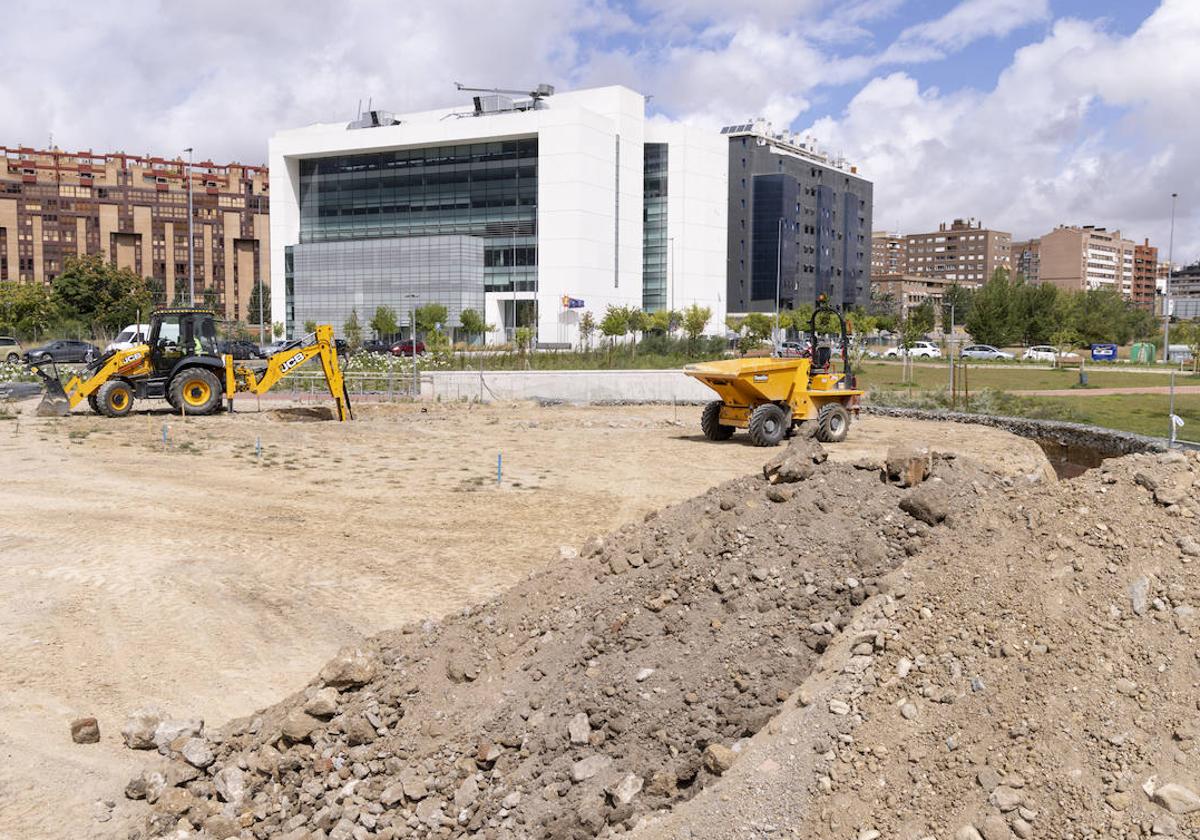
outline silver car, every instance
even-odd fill
[[[1014,359],[1014,355],[1010,353],[1003,351],[991,345],[981,344],[965,346],[960,353],[960,358],[967,358],[983,360],[1010,360]]]

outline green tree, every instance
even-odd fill
[[[1071,296],[1071,315],[1070,326],[1076,330],[1083,344],[1102,342],[1128,343],[1133,335],[1133,325],[1129,306],[1117,291],[1110,289],[1088,289]]]
[[[306,320],[303,325],[306,334],[314,334],[318,326],[315,320]],[[357,317],[355,312],[354,315],[356,324],[357,322]]]
[[[202,296],[202,305],[207,308],[215,311],[219,309],[220,303],[218,293],[215,288],[209,287],[204,290]]]
[[[972,289],[953,283],[945,291],[943,298],[943,304],[946,318],[950,318],[951,306],[953,311],[953,324],[956,326],[965,324],[970,314],[974,297]]]
[[[918,341],[922,339],[934,328],[936,315],[932,300],[927,299],[915,307],[911,307],[901,325],[900,336],[900,345],[906,349],[910,348]]]
[[[272,325],[272,335],[274,339],[279,340],[284,337],[286,330],[285,324],[282,322],[274,322]]]
[[[1030,285],[1019,279],[1011,284],[1010,319],[1008,334],[1025,345],[1031,345],[1047,342],[1054,331],[1060,327],[1061,310],[1059,306],[1060,290],[1052,284]]]
[[[350,315],[343,325],[343,334],[352,351],[356,350],[361,346],[362,340],[362,328],[358,317],[356,308],[352,308]]]
[[[975,342],[999,346],[1008,345],[1012,340],[1012,286],[1006,272],[1002,273],[1002,269],[998,269],[993,278],[974,292],[971,310],[965,321],[966,328]]]
[[[100,255],[66,256],[62,272],[52,280],[52,292],[55,304],[62,317],[81,321],[89,326],[94,334],[116,331],[135,320],[139,311],[146,312],[151,308],[152,298],[146,280],[128,269],[118,268],[110,264]]]
[[[695,342],[704,331],[712,317],[712,312],[710,308],[693,304],[683,311],[682,327],[688,339],[689,346],[694,346]]]
[[[430,303],[416,309],[414,315],[417,328],[422,335],[428,335],[445,326],[448,319],[448,311],[446,306],[436,303]]]
[[[578,327],[582,349],[590,350],[592,337],[597,329],[596,321],[593,315],[590,311],[584,311],[580,318]]]
[[[652,313],[648,316],[649,321],[648,326],[648,330],[656,334],[663,335],[667,334],[671,330],[670,321],[671,313],[666,310],[659,310]]]
[[[1191,352],[1194,375],[1200,368],[1200,319],[1184,322],[1180,322],[1173,325],[1171,336],[1173,342],[1185,345]]]
[[[651,323],[651,319],[650,315],[639,308],[635,307],[628,308],[628,327],[633,336],[632,352],[636,357],[637,345],[640,338],[640,334],[646,332],[650,327]]]
[[[483,335],[492,330],[492,325],[488,325],[480,314],[475,310],[471,308],[466,308],[460,314],[460,324],[465,334],[470,337]]]
[[[271,291],[269,286],[263,284],[261,280],[254,283],[247,307],[247,322],[256,326],[270,323],[271,307]],[[262,314],[260,322],[260,310]],[[261,298],[261,310],[260,307],[260,296]]]
[[[379,305],[376,309],[369,326],[378,339],[392,339],[398,331],[397,315],[394,309],[385,305]]]
[[[13,334],[22,338],[35,338],[40,335],[44,335],[59,318],[59,314],[50,290],[46,286],[39,284],[30,284],[7,281],[0,283],[0,331]]]
[[[600,332],[609,339],[610,349],[617,337],[624,337],[629,331],[629,311],[627,307],[608,305],[599,325]]]
[[[739,351],[743,354],[759,347],[770,337],[774,321],[773,316],[765,313],[750,313],[742,320],[741,327],[742,335],[738,342]]]
[[[533,330],[529,327],[520,327],[515,330],[514,335],[516,347],[519,354],[523,357],[532,349],[533,341]]]

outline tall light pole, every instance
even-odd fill
[[[188,224],[187,228],[188,244],[188,270],[189,292],[189,305],[195,307],[194,262],[193,209],[192,184],[192,164],[193,148],[189,147],[184,150],[188,153],[188,161],[186,174],[187,186],[187,212]]]
[[[1172,192],[1171,217],[1168,258],[1168,265],[1164,285],[1164,335],[1163,362],[1169,362],[1170,356],[1170,347],[1169,343],[1170,333],[1170,292],[1171,274],[1173,259],[1173,240],[1175,217],[1175,212],[1178,194]]]
[[[784,219],[781,215],[778,221],[777,254],[777,268],[775,304],[775,318],[773,328],[773,334],[775,337],[776,352],[779,351],[780,336],[779,335],[779,323],[781,288],[781,261],[782,239]]]

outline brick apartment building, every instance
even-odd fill
[[[1122,237],[1119,230],[1110,231],[1103,227],[1088,226],[1061,226],[1036,240],[1035,248],[1038,256],[1038,268],[1035,275],[1025,274],[1029,282],[1051,283],[1067,291],[1075,291],[1090,288],[1113,288],[1128,299],[1134,299],[1135,243]],[[1151,249],[1147,242],[1143,249],[1143,259],[1147,258]]]
[[[955,219],[951,224],[941,223],[937,231],[906,235],[907,273],[911,275],[936,278],[972,287],[984,284],[997,268],[1010,269],[1011,233],[985,229],[981,222],[971,219]]]
[[[894,234],[887,232],[873,231],[871,242],[871,279],[903,275],[907,270],[907,238],[899,233]]]
[[[1148,239],[1144,239],[1142,244],[1134,244],[1134,264],[1130,300],[1136,305],[1142,308],[1153,311],[1155,303],[1157,280],[1158,252],[1157,247],[1150,245]]]
[[[109,261],[158,282],[163,287],[157,304],[186,300],[188,285],[187,208],[187,165],[184,161],[113,153],[101,153],[0,147],[0,280],[49,284],[62,269],[66,256],[101,254]],[[191,170],[196,296],[208,291],[228,319],[257,321],[257,314],[247,312],[255,282],[269,283],[270,271],[268,174],[265,167],[207,162],[195,163]]]

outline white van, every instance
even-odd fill
[[[138,344],[145,343],[148,339],[150,328],[150,324],[132,324],[125,327],[105,348],[105,352],[128,349]]]

